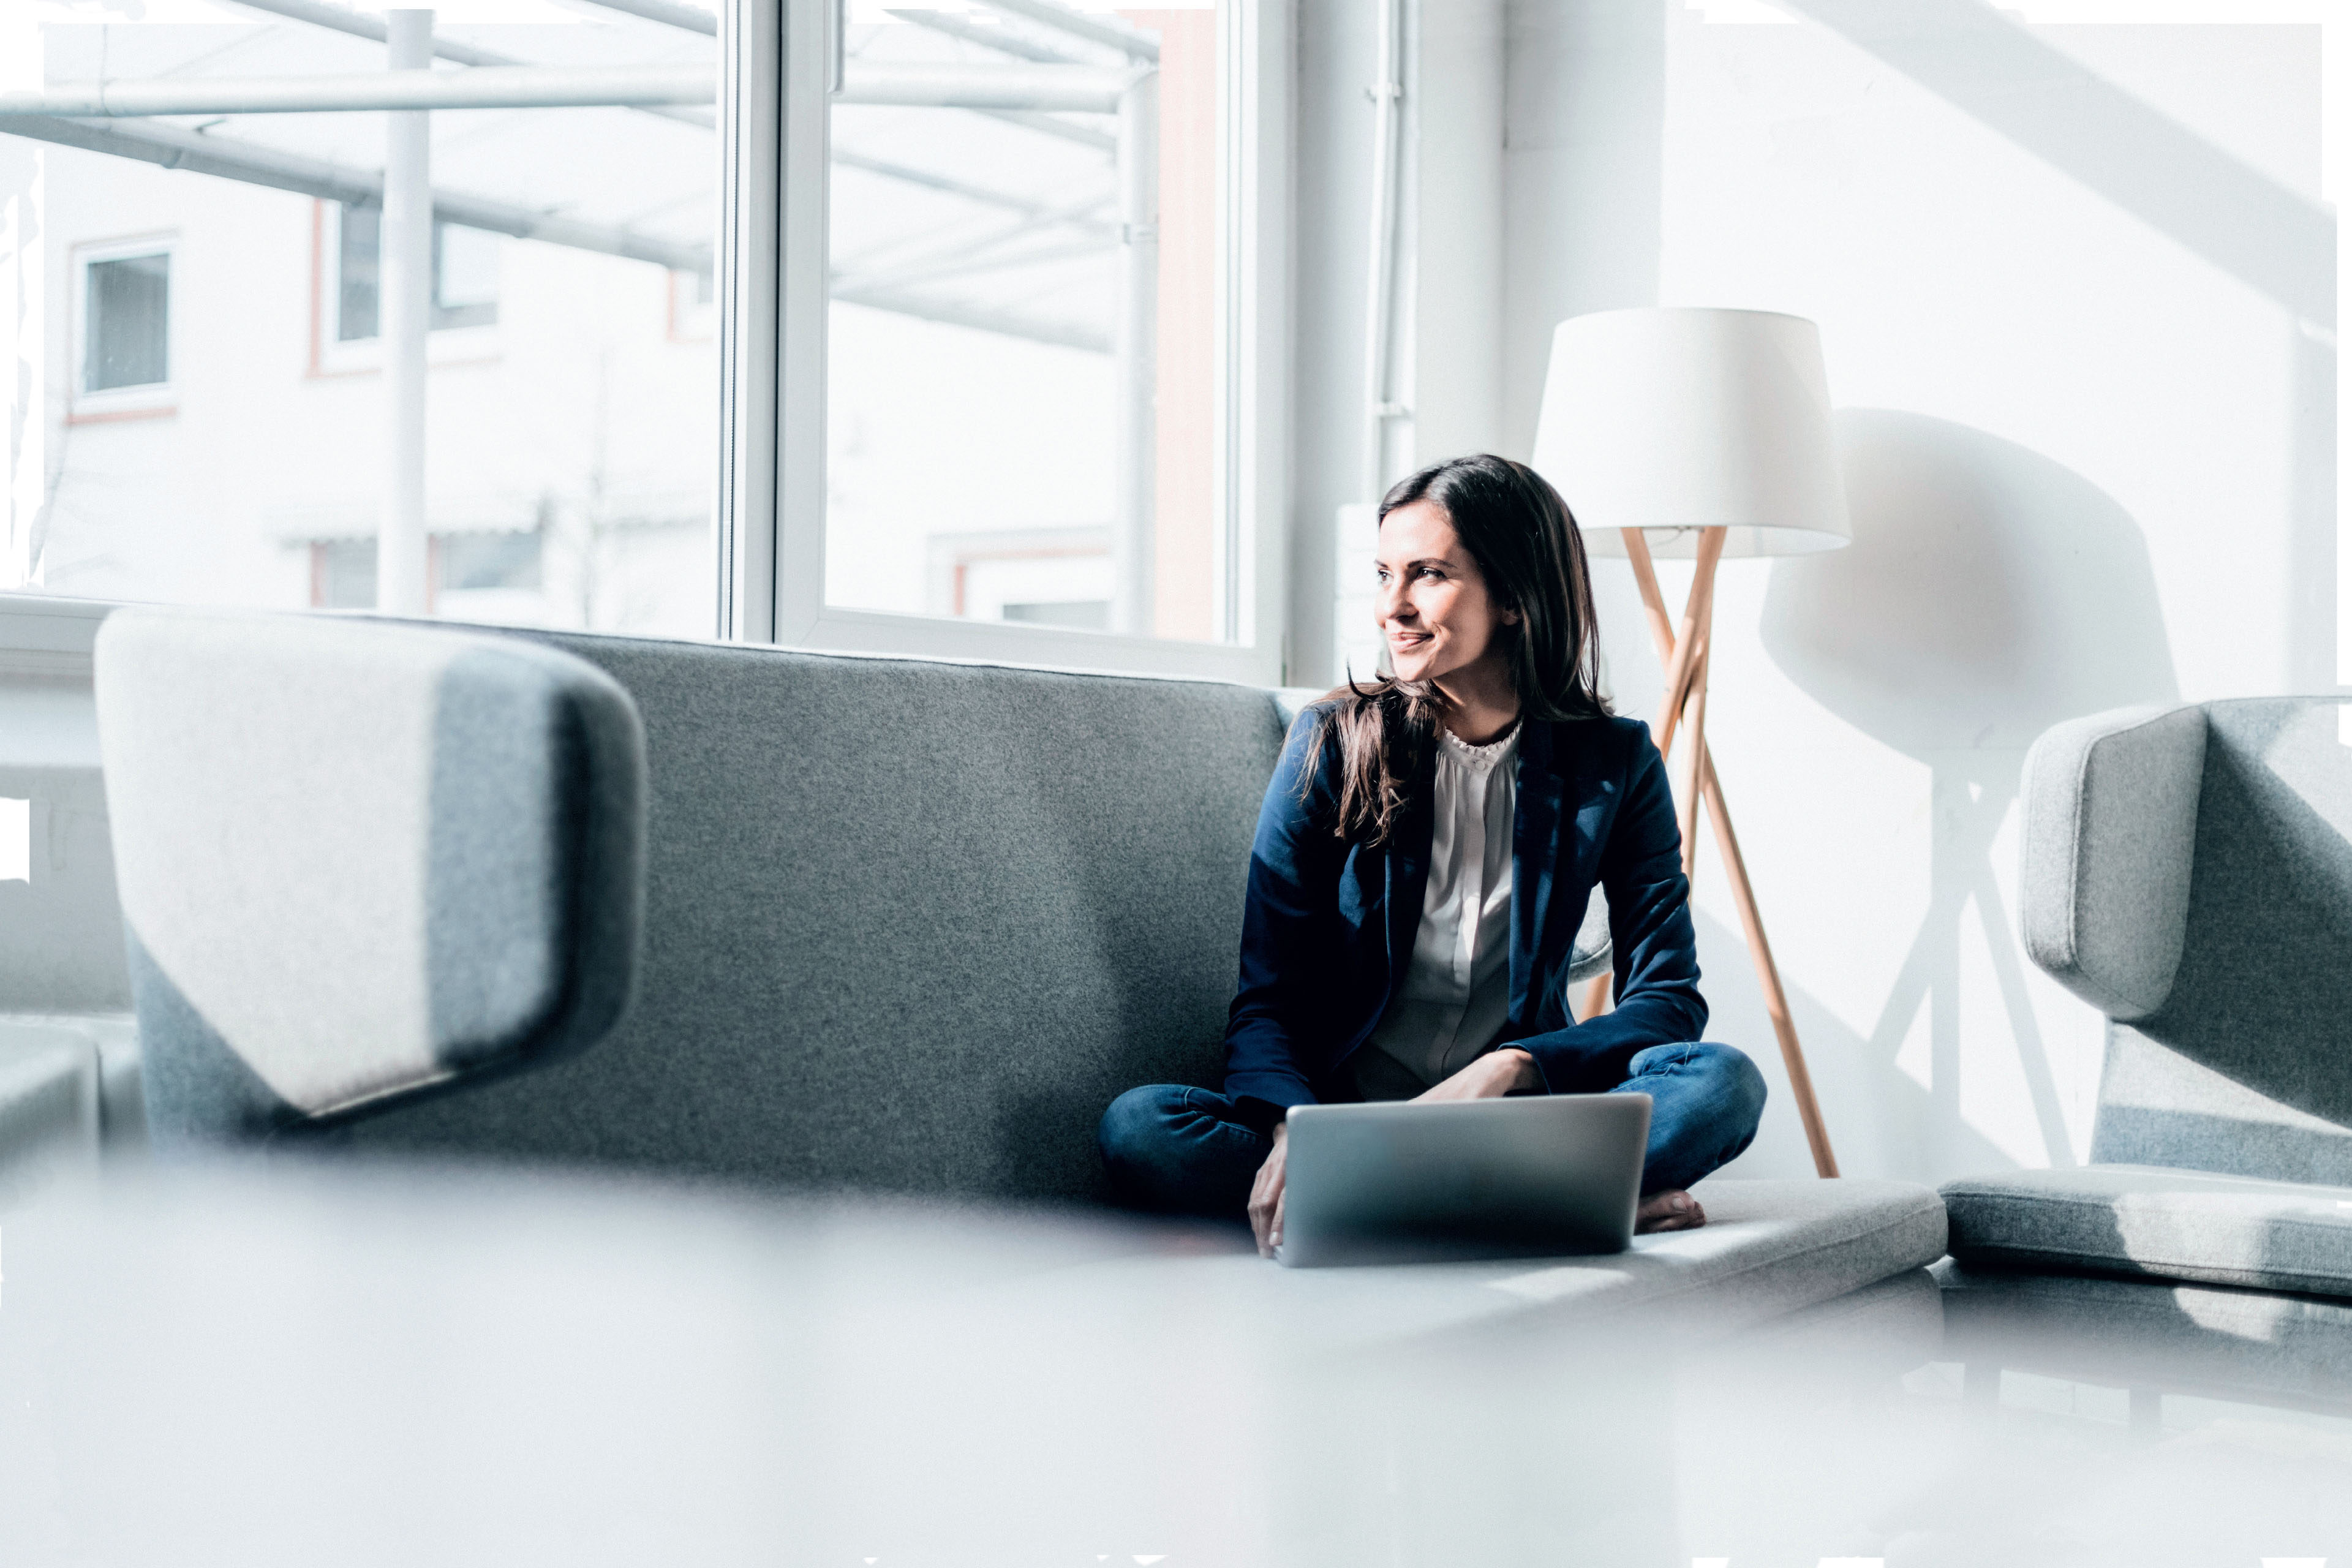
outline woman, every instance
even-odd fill
[[[1742,1052],[1697,1041],[1705,1022],[1676,819],[1663,763],[1642,723],[1612,717],[1596,685],[1597,636],[1582,543],[1562,500],[1541,477],[1517,462],[1482,455],[1438,464],[1398,483],[1381,506],[1376,611],[1394,674],[1331,692],[1296,722],[1264,801],[1249,869],[1238,990],[1231,1009],[1223,1092],[1164,1084],[1129,1090],[1108,1109],[1098,1135],[1116,1190],[1129,1204],[1160,1211],[1249,1217],[1263,1254],[1280,1242],[1287,1108],[1327,1100],[1486,1098],[1517,1093],[1644,1092],[1654,1097],[1638,1228],[1690,1229],[1706,1219],[1685,1188],[1742,1151],[1753,1137],[1765,1094],[1760,1075]],[[1596,882],[1606,893],[1614,952],[1615,1010],[1577,1025],[1566,996],[1571,944]]]

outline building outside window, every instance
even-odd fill
[[[433,229],[432,327],[436,331],[496,324],[501,236],[438,221]],[[378,333],[381,209],[340,203],[336,209],[336,245],[335,335],[338,342],[373,340]]]

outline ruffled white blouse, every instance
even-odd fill
[[[1385,1014],[1349,1063],[1358,1090],[1368,1100],[1409,1099],[1491,1049],[1508,1013],[1508,959],[1518,727],[1485,746],[1472,746],[1441,729],[1434,773],[1433,821],[1427,887],[1411,959]]]

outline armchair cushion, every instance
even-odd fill
[[[2342,1298],[2352,1297],[2352,1189],[2151,1166],[2095,1164],[2070,1169],[2020,1172],[1950,1182],[1941,1189],[1949,1218],[1951,1255],[1962,1264],[2128,1275]]]

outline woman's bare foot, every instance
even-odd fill
[[[1702,1206],[1686,1191],[1675,1190],[1656,1194],[1643,1200],[1637,1210],[1634,1227],[1637,1235],[1698,1228],[1706,1223]]]

